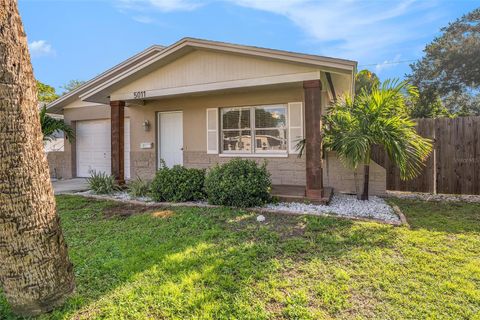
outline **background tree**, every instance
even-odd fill
[[[64,133],[68,140],[73,141],[74,137],[75,137],[73,129],[65,123],[63,119],[58,119],[51,116],[47,114],[46,106],[43,106],[40,112],[40,118],[41,130],[43,134],[43,141],[49,141],[53,139],[56,132],[60,132]]]
[[[37,92],[38,100],[39,101],[48,103],[56,100],[59,96],[55,93],[55,88],[49,85],[43,83],[37,80],[36,79],[37,88],[38,94]]]
[[[452,117],[455,115],[449,111],[444,105],[444,104],[438,95],[434,93],[429,93],[424,91],[422,94],[409,95],[408,92],[405,93],[410,116],[413,118],[427,118],[448,117]]]
[[[380,84],[380,80],[376,74],[366,69],[365,69],[358,72],[355,77],[355,95],[359,95],[363,92],[361,91],[365,91],[368,93],[370,93],[373,87]]]
[[[364,184],[362,193],[358,198],[362,200],[368,200],[369,188],[369,171],[372,146],[378,145],[383,147],[391,160],[400,170],[401,179],[411,179],[419,174],[425,160],[432,150],[431,141],[418,135],[415,128],[415,123],[410,119],[404,91],[408,91],[410,95],[416,95],[415,89],[404,82],[399,83],[386,80],[381,87],[377,85],[372,88],[371,93],[364,91],[353,99],[349,97],[338,100],[329,111],[324,120],[324,137],[323,141],[325,149],[337,152],[340,159],[348,166],[355,169],[360,165],[364,166]]]
[[[419,106],[424,109],[431,103],[436,104],[439,98],[449,112],[462,115],[471,114],[480,114],[480,8],[478,8],[445,27],[441,29],[442,34],[424,48],[425,57],[411,65],[412,73],[408,76],[412,84],[419,88],[422,102]]]
[[[85,83],[86,82],[82,80],[78,80],[74,79],[75,80],[71,80],[61,87],[64,91],[63,90],[62,95],[64,95],[74,90],[79,87]]]
[[[47,162],[43,150],[42,136],[40,128],[36,85],[29,55],[26,37],[15,0],[0,0],[0,172],[0,281],[6,298],[15,313],[22,315],[34,315],[49,311],[61,304],[74,289],[73,269],[67,254],[67,249],[56,212],[55,201],[49,175]]]

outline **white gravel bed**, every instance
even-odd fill
[[[410,199],[428,201],[437,201],[441,202],[445,201],[450,202],[461,202],[480,203],[480,195],[464,195],[442,194],[421,193],[415,192],[389,191],[387,191],[387,196],[396,198],[405,199]]]
[[[95,196],[99,198],[112,199],[120,200],[125,201],[136,201],[148,203],[153,203],[156,201],[154,201],[149,197],[134,197],[130,196],[127,192],[123,191],[118,191],[111,194],[96,194],[91,190],[87,190],[89,191],[78,192],[74,194],[78,195]]]
[[[134,197],[130,196],[127,192],[123,191],[119,191],[111,194],[97,194],[90,190],[87,191],[74,193],[71,194],[77,195],[81,195],[89,197],[93,197],[99,199],[112,200],[116,200],[124,202],[128,202],[132,203],[149,205],[176,206],[184,206],[215,207],[219,206],[210,205],[205,201],[176,202],[156,202],[151,198],[147,196],[143,197]]]
[[[394,212],[391,206],[386,203],[383,199],[375,196],[371,196],[368,201],[357,200],[356,196],[352,195],[338,194],[334,194],[329,205],[319,205],[304,203],[288,202],[272,204],[268,204],[263,207],[253,208],[252,210],[261,212],[265,210],[272,212],[301,214],[318,215],[335,215],[348,218],[372,219],[400,225],[400,218]],[[107,195],[97,195],[91,191],[83,191],[74,194],[94,197],[98,199],[115,200],[129,202],[143,203],[147,205],[187,206],[210,207],[219,207],[211,205],[204,201],[179,203],[169,203],[163,202],[159,203],[154,201],[149,197],[131,197],[127,192],[122,191]]]
[[[265,208],[273,210],[277,210],[285,212],[300,213],[316,215],[322,215],[327,214],[336,215],[344,217],[374,219],[394,223],[400,223],[400,219],[394,212],[390,205],[389,205],[381,198],[374,196],[370,196],[368,201],[357,200],[356,196],[352,195],[338,194],[335,193],[329,205],[318,205],[305,203],[287,202],[266,205]]]

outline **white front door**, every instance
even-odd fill
[[[93,171],[111,173],[111,120],[89,120],[87,121],[78,121],[76,128],[76,139],[77,177],[89,177]],[[125,118],[124,138],[125,144],[124,148],[125,154],[124,170],[126,179],[130,179],[130,123],[128,118]]]
[[[178,164],[183,166],[183,114],[180,110],[175,112],[162,112],[158,113],[158,135],[159,151],[158,159],[163,159],[168,167],[171,167]]]

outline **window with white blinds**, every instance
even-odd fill
[[[296,144],[303,139],[303,102],[293,102],[295,103],[254,106],[231,107],[207,109],[207,153],[237,154],[241,155],[250,154],[278,154],[299,153],[296,149]]]

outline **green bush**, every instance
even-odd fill
[[[109,175],[103,172],[92,171],[91,176],[87,178],[87,182],[91,190],[96,194],[110,194],[115,191],[119,190],[119,188],[115,181],[115,177],[113,175]]]
[[[205,180],[205,189],[208,201],[210,204],[230,206],[241,207],[245,208],[263,205],[270,200],[270,196],[271,184],[270,175],[266,168],[266,163],[260,166],[255,161],[251,160],[234,159],[225,164],[212,168],[208,173]]]
[[[130,181],[127,186],[127,191],[130,196],[135,197],[144,197],[148,195],[150,191],[150,186],[151,182],[149,181],[143,180],[139,177],[134,180]]]
[[[157,172],[154,179],[151,184],[151,196],[156,201],[180,202],[200,200],[205,198],[204,190],[205,170],[201,169],[187,168],[177,165],[172,168],[169,168],[163,165]]]

